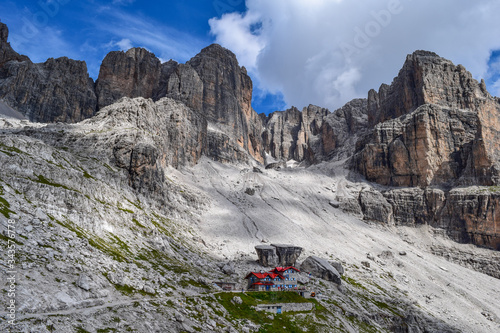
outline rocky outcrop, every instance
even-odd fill
[[[100,134],[100,141],[104,144],[107,140],[110,146],[107,150],[112,150],[113,162],[119,167],[128,170],[130,182],[133,188],[147,192],[157,192],[162,188],[161,183],[165,180],[164,171],[166,166],[176,167],[196,164],[203,153],[206,145],[206,120],[181,103],[165,98],[155,102],[141,98],[133,99],[124,98],[117,103],[104,109],[94,118],[87,120],[87,124],[102,124],[100,130],[105,131],[105,135]]]
[[[176,167],[194,165],[202,157],[207,138],[206,131],[207,125],[205,119],[183,104],[166,97],[154,103],[151,99],[138,98],[122,98],[121,100],[99,111],[97,115],[74,126],[79,129],[73,134],[67,127],[54,125],[39,131],[29,131],[27,134],[55,147],[61,147],[77,150],[101,160],[102,162],[126,171],[128,183],[132,188],[149,197],[162,197],[170,195],[165,191],[166,178],[165,174],[167,166]]]
[[[297,246],[285,244],[272,244],[270,245],[276,248],[276,253],[278,257],[278,266],[282,266],[285,267],[290,266],[294,266],[301,253],[303,249]]]
[[[50,58],[44,63],[34,64],[25,56],[21,56],[14,52],[7,41],[8,31],[6,26],[0,22],[1,39],[0,44],[0,98],[10,106],[16,109],[32,121],[41,122],[76,122],[94,116],[96,109],[96,97],[94,91],[94,82],[88,75],[85,62],[73,60],[64,57],[56,59]]]
[[[163,64],[162,63],[160,80],[154,94],[154,99],[159,99],[163,97],[169,97],[182,102],[188,106],[201,113],[203,109],[203,83],[198,74],[192,67],[187,64],[179,64],[172,60]]]
[[[383,195],[392,207],[395,225],[415,226],[421,224],[427,224],[445,231],[455,241],[463,243],[471,243],[485,247],[500,250],[499,216],[498,211],[500,203],[500,195],[497,191],[497,187],[461,187],[446,192],[440,189],[430,188],[423,189],[415,188],[395,189],[384,192]]]
[[[364,219],[367,220],[375,221],[389,224],[393,224],[393,208],[388,202],[384,196],[380,192],[373,190],[364,190],[360,192],[359,199],[359,204],[360,204]]]
[[[305,259],[300,266],[301,272],[307,272],[316,277],[329,281],[331,281],[339,285],[340,285],[342,281],[340,273],[326,260],[315,256],[311,256]]]
[[[401,71],[390,86],[382,85],[378,93],[370,91],[368,99],[368,121],[373,130],[368,136],[358,142],[355,156],[353,160],[353,168],[371,181],[390,186],[469,185],[473,184],[490,185],[499,183],[499,147],[500,103],[486,91],[485,82],[477,83],[462,65],[457,66],[431,52],[418,51],[408,56]]]
[[[254,247],[256,251],[258,256],[260,265],[264,266],[265,267],[276,267],[278,264],[278,257],[276,251],[276,247],[269,245],[258,245]]]
[[[435,105],[423,105],[411,113],[376,125],[370,134],[358,143],[358,151],[353,160],[355,170],[364,175],[366,179],[383,185],[394,186],[410,186],[453,185],[467,172],[468,162],[471,157],[472,147],[477,131],[477,115],[474,111],[466,110],[450,109]]]
[[[448,195],[446,203],[438,219],[439,227],[444,228],[452,235],[454,239],[465,242],[500,250],[500,194],[497,187],[476,190],[472,189],[467,190],[459,188],[451,191]]]
[[[174,61],[170,61],[163,64],[151,53],[144,49],[134,48],[124,52],[110,52],[102,63],[96,90],[99,102],[99,108],[112,104],[122,97],[142,97],[157,100],[163,97],[169,97],[182,102],[206,118],[208,122],[219,128],[227,136],[223,137],[217,134],[211,135],[210,143],[221,143],[221,147],[212,145],[208,150],[210,156],[219,161],[241,162],[247,160],[236,153],[240,148],[258,161],[263,162],[261,138],[262,126],[260,118],[251,107],[252,91],[252,82],[244,67],[240,67],[234,53],[214,43],[205,49],[185,64],[179,64]]]
[[[161,71],[161,62],[154,54],[142,48],[131,48],[127,52],[119,51],[114,51],[107,54],[101,65],[98,79],[96,83],[96,93],[98,97],[98,107],[99,109],[114,103],[123,97],[128,97],[132,98],[137,97],[152,98],[154,90],[158,83]]]
[[[266,130],[262,134],[264,147],[265,151],[278,160],[290,160],[314,162],[315,158],[314,150],[319,150],[315,147],[321,143],[320,138],[321,128],[324,120],[330,111],[316,106],[310,105],[301,112],[293,106],[291,109],[281,112],[275,112],[269,115],[265,123]]]
[[[21,55],[14,51],[8,42],[8,38],[9,32],[8,28],[5,24],[0,22],[0,70],[6,62],[14,60],[21,62],[29,59],[28,57]]]
[[[202,110],[208,121],[222,127],[225,132],[229,134],[233,145],[241,147],[259,162],[263,162],[263,156],[261,140],[262,124],[260,118],[251,106],[253,84],[244,67],[240,67],[235,55],[230,51],[214,43],[206,48],[186,63],[196,71],[203,84]]]
[[[495,214],[496,196],[487,189],[486,193],[478,194],[470,187],[453,189],[454,187],[475,185],[488,186],[500,184],[500,105],[497,99],[490,96],[483,82],[477,83],[461,64],[457,66],[431,52],[417,51],[408,57],[398,76],[390,86],[382,85],[378,93],[370,91],[368,98],[368,122],[372,129],[364,138],[358,141],[355,154],[351,160],[351,168],[370,181],[383,185],[403,188],[385,191],[383,195],[392,207],[395,224],[403,225],[429,224],[443,229],[455,240],[498,249],[499,236]]]
[[[390,86],[382,84],[378,92],[371,90],[368,95],[368,122],[372,127],[379,123],[402,116],[415,110],[420,106],[426,104],[436,104],[450,108],[465,109],[475,109],[478,100],[490,97],[483,82],[480,85],[462,65],[456,66],[450,61],[440,57],[436,53],[425,51],[416,51],[408,56],[401,70]]]
[[[269,245],[258,245],[254,247],[258,255],[260,264],[266,267],[284,266],[282,267],[294,266],[303,249],[297,246],[284,244],[273,244]]]
[[[436,245],[429,247],[432,254],[446,258],[448,261],[453,262],[465,267],[478,271],[496,278],[500,280],[500,254],[491,252],[486,252],[483,254],[471,251],[467,251]]]
[[[310,105],[301,111],[294,107],[284,111],[273,112],[263,120],[265,129],[262,134],[264,150],[275,159],[287,161],[292,159],[300,162],[305,161],[310,164],[318,163],[335,157],[339,159],[348,157],[353,154],[355,143],[359,134],[364,132],[366,125],[366,99],[355,99],[333,113],[326,109],[314,105]]]

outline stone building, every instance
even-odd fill
[[[296,290],[298,287],[298,283],[297,279],[295,275],[300,272],[298,269],[292,266],[287,267],[275,267],[272,271],[268,272],[251,272],[244,278],[248,280],[247,290],[260,291],[271,291],[292,290]]]

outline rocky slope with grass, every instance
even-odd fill
[[[74,125],[56,124],[45,125],[12,118],[2,118],[0,136],[2,248],[8,240],[7,226],[11,220],[15,227],[17,320],[13,330],[17,332],[86,331],[191,332],[273,332],[280,326],[292,331],[395,332],[410,328],[414,332],[486,332],[496,329],[500,322],[494,299],[500,288],[500,280],[479,272],[498,271],[497,262],[486,250],[453,243],[433,229],[383,226],[364,222],[329,203],[345,201],[363,188],[346,180],[342,163],[325,163],[305,169],[266,170],[241,165],[228,165],[202,157],[195,161],[179,152],[158,150],[137,168],[123,163],[125,151],[134,152],[137,146],[155,145],[168,139],[168,123],[158,118],[155,131],[148,123],[150,115],[160,113],[170,120],[170,112],[178,112],[184,106],[167,97],[155,103],[149,100],[125,98],[99,112],[96,117]],[[303,249],[297,261],[298,267],[310,256],[316,256],[343,271],[343,278],[333,281],[303,274],[299,280],[318,295],[314,300],[273,293],[223,293],[212,281],[236,281],[236,290],[247,287],[244,277],[248,272],[266,269],[256,262],[255,244],[292,244]],[[279,302],[312,302],[312,310],[306,313],[264,314],[255,310],[256,305]],[[181,124],[177,130],[186,130],[195,125],[194,121]],[[184,156],[185,167],[179,167],[174,156]],[[2,266],[2,280],[8,276],[6,267]],[[255,188],[254,195],[246,194],[246,188]],[[2,308],[6,306],[7,297],[2,297]],[[12,328],[3,320],[2,329]],[[481,258],[474,263],[466,257]],[[454,255],[443,259],[443,253]]]
[[[500,329],[500,310],[495,306],[500,288],[500,267],[499,244],[498,135],[499,101],[487,93],[484,83],[477,83],[465,69],[429,52],[418,51],[408,57],[395,82],[368,93],[368,98],[354,100],[334,112],[315,106],[259,115],[251,108],[252,82],[231,51],[212,44],[183,65],[172,61],[162,63],[149,51],[137,48],[124,52],[112,52],[104,59],[96,85],[88,78],[84,63],[62,58],[36,65],[10,48],[7,27],[0,23],[0,196],[1,246],[4,254],[11,245],[15,250],[16,325],[8,324],[9,287],[2,287],[0,330],[19,332],[197,332],[332,332],[492,332]],[[314,300],[287,293],[240,293],[246,286],[245,276],[251,271],[268,270],[256,260],[273,261],[283,256],[281,248],[292,249],[289,256],[304,270],[297,278],[301,285],[316,293]],[[282,302],[310,303],[310,312],[270,313],[257,312],[259,305]],[[215,285],[215,281],[236,282],[236,293],[225,293]],[[9,265],[3,261],[0,271],[2,282],[11,276]],[[275,249],[277,256],[258,254],[255,249]]]

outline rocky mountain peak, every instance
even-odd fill
[[[22,61],[29,60],[28,57],[20,55],[14,51],[8,42],[8,38],[9,32],[8,27],[4,23],[0,22],[0,69],[2,69],[3,65],[7,62],[11,60]]]
[[[228,60],[238,64],[238,61],[235,54],[231,50],[227,49],[216,43],[214,43],[202,49],[191,61],[201,58],[213,58],[222,61]]]
[[[8,28],[6,24],[0,22],[0,43],[6,43],[8,38],[8,34],[9,32]]]
[[[372,127],[381,122],[412,112],[420,106],[426,104],[435,104],[463,109],[475,108],[475,104],[477,100],[491,97],[487,92],[484,84],[479,84],[462,65],[455,65],[450,61],[439,56],[433,52],[419,50],[407,56],[405,63],[399,73],[390,86],[382,84],[378,92],[370,90],[368,96],[368,107],[369,125]]]
[[[8,27],[0,22],[0,97],[7,104],[20,112],[32,121],[43,122],[76,122],[94,116],[96,109],[96,100],[93,80],[89,78],[85,62],[72,60],[65,57],[56,59],[50,58],[44,63],[33,64],[28,57],[16,53],[7,41],[8,35]]]
[[[154,54],[142,48],[131,48],[127,52],[119,51],[113,51],[107,54],[102,62],[96,87],[96,93],[98,97],[98,108],[100,109],[117,101],[123,97],[137,97],[152,98],[154,90],[160,77],[161,69],[161,62]]]

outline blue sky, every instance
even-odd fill
[[[354,97],[366,97],[368,89],[379,87],[381,83],[390,83],[404,62],[406,55],[417,49],[433,51],[457,64],[461,63],[478,79],[485,78],[490,93],[500,96],[500,24],[496,14],[500,11],[500,0],[441,0],[437,2],[430,0],[272,0],[197,0],[163,1],[111,0],[106,1],[48,0],[19,1],[3,0],[0,4],[0,19],[9,26],[10,34],[9,40],[16,51],[28,55],[34,62],[42,62],[51,57],[67,56],[74,59],[85,60],[91,76],[96,79],[100,64],[105,55],[112,50],[125,50],[131,47],[144,47],[155,53],[163,62],[172,59],[181,62],[187,61],[207,45],[217,42],[235,52],[241,64],[247,68],[254,83],[254,95],[253,106],[256,111],[267,113],[294,105],[301,108],[311,103],[335,110]]]
[[[210,32],[209,19],[219,17],[228,12],[243,12],[245,8],[244,0],[226,0],[204,1],[194,0],[172,1],[148,1],[146,6],[142,1],[125,0],[103,1],[52,0],[30,1],[6,1],[0,2],[0,20],[9,26],[9,40],[16,51],[27,55],[35,62],[43,62],[48,58],[66,56],[74,59],[85,60],[91,77],[97,78],[101,62],[107,53],[114,50],[125,50],[131,47],[144,47],[155,53],[163,62],[173,59],[179,62],[185,62],[195,55],[202,49],[215,41],[215,37]],[[268,113],[286,107],[279,94],[269,94],[259,90],[256,85],[254,96],[254,108],[259,112]]]

